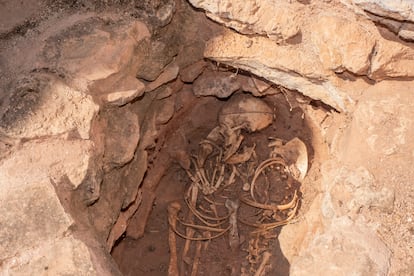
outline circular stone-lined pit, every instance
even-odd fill
[[[179,270],[182,275],[288,275],[290,264],[279,243],[279,234],[283,226],[296,221],[303,207],[311,203],[317,188],[308,184],[319,179],[314,132],[306,110],[315,109],[325,114],[325,109],[299,93],[291,91],[244,71],[216,63],[203,57],[205,42],[223,31],[223,27],[208,20],[202,12],[194,10],[186,1],[176,6],[165,3],[163,11],[175,14],[170,18],[154,14],[138,22],[133,14],[131,18],[120,18],[117,13],[106,16],[94,14],[69,14],[65,20],[53,18],[37,27],[41,37],[29,32],[25,39],[15,38],[13,32],[7,54],[15,57],[13,42],[27,50],[36,62],[28,63],[21,59],[7,61],[9,82],[1,83],[7,94],[1,95],[0,146],[4,151],[0,165],[0,175],[12,184],[3,186],[8,215],[2,219],[10,222],[0,233],[7,237],[5,269],[17,273],[23,271],[80,274],[87,270],[102,276],[109,271],[115,275],[120,271],[125,275],[164,275]],[[38,201],[38,190],[43,192],[49,204],[26,204]],[[20,231],[9,235],[15,229],[29,229],[31,244]],[[32,264],[23,258],[39,250]],[[284,238],[296,242],[303,237]],[[61,267],[60,257],[68,261]],[[13,215],[22,219],[9,220]],[[59,243],[49,240],[52,235]],[[16,194],[26,195],[16,199]]]

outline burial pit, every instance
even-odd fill
[[[413,247],[413,196],[411,160],[414,149],[412,111],[413,50],[411,32],[412,7],[405,13],[396,6],[387,6],[385,1],[232,1],[163,0],[157,1],[34,1],[26,0],[17,5],[5,0],[1,28],[0,133],[0,274],[11,275],[312,275],[411,275],[413,254],[404,249]],[[20,5],[31,7],[30,12],[23,12]]]

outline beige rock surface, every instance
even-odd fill
[[[205,9],[209,17],[235,29],[240,33],[229,32],[210,40],[205,51],[205,56],[210,59],[251,72],[292,90],[296,90],[307,96],[324,102],[339,110],[346,111],[351,110],[354,102],[358,100],[349,90],[353,90],[341,78],[341,73],[351,73],[351,79],[360,76],[365,76],[376,81],[393,78],[412,77],[414,50],[409,46],[383,36],[373,22],[362,16],[358,10],[346,3],[317,1],[308,5],[304,5],[294,2],[278,5],[278,9],[283,10],[289,17],[289,23],[281,21],[281,30],[294,26],[300,26],[300,37],[277,44],[266,32],[268,25],[259,19],[249,20],[256,16],[260,17],[260,11],[251,16],[244,7],[253,6],[257,4],[258,10],[269,5],[270,1],[261,1],[260,5],[253,1],[243,2],[243,7],[239,7],[236,1],[228,1],[217,3],[213,1],[192,1],[193,5]],[[298,6],[293,13],[289,9],[294,6]],[[256,36],[242,35],[256,33]],[[241,25],[250,27],[242,28]],[[275,9],[269,6],[269,10]],[[285,38],[289,36],[279,36]]]
[[[325,161],[322,171],[322,184],[320,196],[316,197],[312,204],[304,213],[303,217],[298,224],[294,224],[283,229],[279,238],[282,250],[291,261],[291,275],[318,275],[322,273],[332,275],[349,275],[353,274],[370,275],[388,275],[390,270],[391,250],[378,233],[379,226],[378,221],[371,221],[368,214],[360,215],[363,210],[375,209],[380,212],[392,212],[394,205],[394,194],[390,188],[384,188],[377,190],[373,177],[365,168],[358,168],[354,170],[349,170],[336,161]]]
[[[353,115],[351,126],[344,135],[340,147],[343,148],[348,148],[348,150],[342,152],[342,160],[348,164],[359,161],[366,156],[372,156],[374,160],[376,159],[380,160],[385,158],[394,159],[398,157],[408,158],[413,149],[413,145],[414,141],[411,133],[414,122],[412,115],[414,103],[411,99],[411,88],[414,85],[412,81],[384,81],[368,89],[358,105]]]
[[[387,40],[383,40],[378,42],[371,62],[371,72],[368,77],[378,80],[388,79],[392,78],[405,77],[410,78],[413,76],[412,71],[414,64],[414,58],[413,47],[392,41]]]
[[[122,78],[119,82],[115,82],[114,84],[111,92],[103,96],[105,102],[111,105],[118,106],[122,106],[130,102],[143,94],[145,90],[145,85],[134,77],[132,76],[128,76],[124,78]]]
[[[412,236],[414,224],[413,219],[414,206],[411,200],[414,196],[414,189],[411,183],[414,172],[411,165],[414,150],[413,129],[414,122],[413,118],[412,81],[401,82],[397,81],[384,81],[368,89],[357,106],[351,123],[340,140],[338,147],[343,149],[340,158],[348,166],[359,164],[363,164],[375,178],[375,183],[369,186],[379,193],[384,189],[390,189],[395,192],[394,210],[386,212],[374,209],[370,212],[366,210],[360,211],[373,222],[378,222],[380,225],[377,231],[387,246],[393,250],[393,256],[391,263],[390,275],[409,275],[413,272],[412,261],[414,257],[411,251],[406,249],[414,247]]]
[[[411,275],[413,255],[407,248],[413,248],[412,235],[414,206],[410,199],[414,197],[414,191],[411,182],[413,171],[411,167],[413,149],[412,118],[413,102],[411,98],[412,81],[384,81],[367,88],[357,105],[350,122],[345,121],[332,123],[330,127],[337,136],[330,145],[331,160],[325,161],[322,167],[322,178],[319,196],[315,198],[312,205],[305,208],[302,220],[283,229],[280,238],[282,250],[291,261],[291,271],[292,275],[318,274],[322,271],[327,274],[346,275],[358,273],[370,275]]]
[[[82,181],[88,170],[89,160],[93,146],[92,141],[78,140],[69,141],[58,139],[50,139],[46,141],[39,141],[27,142],[0,163],[0,258],[3,263],[0,270],[1,275],[22,275],[35,274],[40,275],[51,273],[55,275],[72,274],[96,275],[86,246],[80,241],[72,236],[70,228],[74,222],[72,218],[64,209],[56,193],[54,185],[65,175],[73,185],[72,189],[76,188]]]
[[[74,188],[77,188],[82,182],[88,169],[90,160],[93,155],[94,145],[92,141],[86,140],[72,140],[68,141],[61,139],[49,139],[46,141],[34,141],[25,143],[19,147],[20,148],[2,162],[1,166],[2,170],[2,183],[13,183],[12,179],[19,181],[28,182],[32,179],[34,183],[38,179],[44,179],[58,181],[60,177],[67,176]],[[15,185],[16,189],[20,185]]]
[[[307,249],[301,253],[301,255],[294,260],[290,271],[290,275],[368,275],[387,275],[388,269],[388,263],[391,253],[378,237],[372,234],[372,230],[364,226],[364,223],[355,223],[344,217],[342,218],[333,220],[331,225],[329,225],[323,234],[316,234]]]
[[[348,95],[329,81],[330,73],[324,69],[322,63],[313,56],[309,56],[306,49],[299,48],[287,45],[285,46],[279,46],[269,39],[262,37],[248,37],[230,31],[225,34],[209,41],[205,51],[206,57],[253,73],[279,85],[286,87],[292,90],[296,90],[312,98],[320,100],[340,110],[344,110]]]
[[[353,72],[358,75],[366,75],[370,66],[370,60],[372,51],[375,44],[375,36],[364,28],[360,28],[357,22],[335,15],[328,16],[326,15],[318,15],[310,25],[310,29],[318,31],[310,32],[311,41],[317,52],[324,68],[331,71],[339,73],[345,71]]]
[[[71,87],[61,79],[50,74],[35,74],[24,77],[12,93],[5,111],[0,121],[0,126],[3,132],[11,137],[28,139],[33,138],[71,133],[75,132],[83,139],[89,139],[89,133],[91,125],[91,121],[98,111],[98,107],[93,101],[91,97]]]
[[[273,40],[277,42],[282,42],[294,37],[300,33],[300,23],[297,19],[300,15],[303,5],[295,1],[289,2],[279,0],[275,1],[266,0],[258,2],[254,1],[243,1],[227,0],[223,1],[217,0],[208,1],[194,0],[189,0],[193,5],[199,8],[207,10],[207,16],[214,20],[223,24],[228,27],[232,28],[241,33],[246,34],[256,34],[265,35]]]
[[[375,14],[385,17],[396,19],[400,21],[404,21],[405,20],[410,21],[414,21],[414,3],[409,0],[402,0],[398,1],[390,0],[352,0],[352,2],[369,12]]]
[[[0,197],[0,258],[2,275],[116,275],[120,272],[110,261],[110,255],[98,243],[86,213],[79,214],[89,205],[99,201],[100,197],[102,176],[100,171],[101,137],[94,136],[92,124],[100,109],[95,100],[102,100],[102,94],[118,93],[109,96],[109,101],[116,106],[123,105],[143,93],[144,85],[136,79],[133,69],[135,49],[141,40],[149,36],[148,30],[144,24],[138,21],[128,23],[112,15],[105,18],[83,13],[39,23],[37,36],[30,34],[24,39],[13,40],[14,46],[7,45],[1,55],[1,77],[0,106],[1,129]],[[138,119],[135,114],[130,114],[133,118],[133,125],[128,129],[130,136],[136,142],[127,145],[113,157],[117,163],[132,159],[139,137]],[[91,83],[106,80],[106,89],[93,91]],[[68,207],[75,194],[79,210],[75,212]],[[76,232],[86,227],[90,230],[80,235]],[[121,206],[124,198],[118,198]],[[15,75],[23,76],[15,80]],[[115,134],[124,137],[121,132]],[[2,148],[7,150],[5,155]]]
[[[138,44],[139,41],[149,37],[149,32],[145,24],[138,21],[131,24],[123,24],[106,25],[102,19],[98,18],[92,18],[69,28],[64,32],[58,35],[64,36],[64,39],[50,39],[50,44],[46,46],[44,55],[46,56],[48,61],[52,61],[56,63],[56,67],[64,69],[70,76],[78,81],[93,81],[105,78],[124,69],[128,65],[129,59],[133,54],[134,49]]]
[[[91,257],[87,246],[82,242],[72,236],[63,237],[63,238],[46,242],[42,244],[42,246],[28,250],[13,258],[7,261],[0,270],[1,275],[86,275],[98,275],[97,271],[95,270],[94,265],[91,261]]]
[[[2,260],[10,258],[19,253],[34,247],[38,247],[51,239],[62,237],[72,223],[72,219],[66,213],[61,205],[55,193],[52,185],[47,178],[29,179],[25,182],[24,178],[19,179],[13,178],[5,174],[2,170],[1,180],[2,178],[1,197],[2,202],[0,220],[2,224],[0,238],[2,246],[0,248],[0,255]]]

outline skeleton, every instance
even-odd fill
[[[265,128],[272,123],[273,117],[273,113],[270,107],[261,100],[243,95],[239,95],[231,99],[222,109],[219,114],[218,119],[219,125],[212,130],[200,144],[198,155],[192,159],[192,163],[193,173],[190,169],[186,169],[188,175],[192,181],[197,184],[204,194],[211,194],[217,191],[226,182],[224,177],[226,165],[230,165],[244,163],[251,159],[254,154],[255,146],[249,147],[245,147],[242,153],[236,154],[245,137],[241,133],[241,129],[250,132],[258,131]],[[206,172],[205,165],[207,160],[213,153],[214,151],[216,155],[216,166],[210,174]],[[227,185],[235,179],[228,178]]]
[[[190,264],[191,260],[188,256],[191,241],[196,241],[195,255],[192,266],[191,275],[196,275],[202,250],[206,250],[208,243],[202,246],[201,241],[208,241],[222,236],[228,233],[230,249],[236,250],[240,247],[240,241],[237,223],[240,222],[255,229],[250,234],[257,238],[249,241],[249,263],[258,268],[250,272],[255,275],[264,275],[267,266],[271,255],[266,249],[268,243],[259,244],[259,237],[270,239],[269,231],[290,222],[296,214],[299,204],[299,196],[295,190],[289,203],[280,204],[264,201],[259,202],[256,198],[257,190],[256,183],[265,170],[273,169],[280,170],[282,178],[286,180],[288,184],[294,179],[299,181],[303,179],[307,172],[308,161],[306,147],[297,137],[286,143],[279,139],[273,139],[269,145],[271,149],[268,159],[258,164],[255,148],[255,144],[241,148],[245,136],[241,135],[242,130],[252,132],[260,130],[268,126],[273,121],[273,112],[264,102],[255,98],[241,96],[232,98],[222,109],[218,117],[219,125],[213,129],[204,140],[200,142],[198,153],[192,156],[181,156],[183,166],[191,182],[184,200],[188,209],[188,214],[184,220],[178,217],[178,209],[172,209],[169,213],[169,220],[171,232],[186,240],[182,253],[180,271],[185,274],[185,263]],[[226,201],[220,203],[213,200],[215,194],[224,190],[235,182],[238,178],[242,180],[244,195],[235,200],[219,194]],[[261,218],[256,221],[246,221],[238,217],[238,211],[240,204],[260,210]],[[217,208],[224,204],[227,210],[227,215],[219,216]],[[239,275],[240,267],[233,270]],[[178,229],[185,227],[185,233]],[[284,215],[282,217],[278,215],[281,211]],[[243,268],[242,275],[246,274]],[[240,170],[245,167],[245,171]]]

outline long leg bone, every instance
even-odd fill
[[[176,224],[178,213],[181,208],[181,206],[178,202],[174,202],[169,205],[167,209],[168,211],[168,218],[170,226],[169,231],[169,238],[170,258],[169,262],[168,275],[171,276],[179,276],[178,264],[177,251],[176,241],[176,237],[174,229],[176,228]]]
[[[272,256],[271,253],[270,253],[266,251],[266,252],[263,253],[263,258],[261,263],[254,276],[260,276],[264,275],[266,265],[267,265],[269,261],[271,256]]]
[[[240,275],[240,269],[241,269],[239,260],[238,259],[238,250],[240,246],[240,240],[238,231],[237,220],[237,213],[239,206],[239,202],[238,200],[234,201],[227,199],[225,203],[225,207],[227,208],[230,215],[229,221],[230,227],[231,225],[229,236],[229,244],[234,256],[233,258],[231,271],[231,275],[233,276]]]
[[[185,265],[184,262],[188,259],[187,255],[190,248],[191,239],[194,234],[195,230],[191,228],[187,228],[186,231],[186,235],[184,236],[188,237],[186,240],[181,256],[182,256],[181,260],[181,264],[180,269],[181,267],[181,271],[183,274],[185,269]],[[191,205],[195,208],[198,195],[198,187],[195,185],[191,185],[188,191],[188,192],[191,196],[190,205]],[[193,213],[189,211],[187,217],[187,221],[192,222],[193,222]],[[175,231],[178,235],[179,235],[179,231]]]
[[[191,273],[191,276],[197,276],[198,268],[200,260],[201,255],[201,251],[202,245],[201,241],[197,241],[196,244],[196,250]]]

